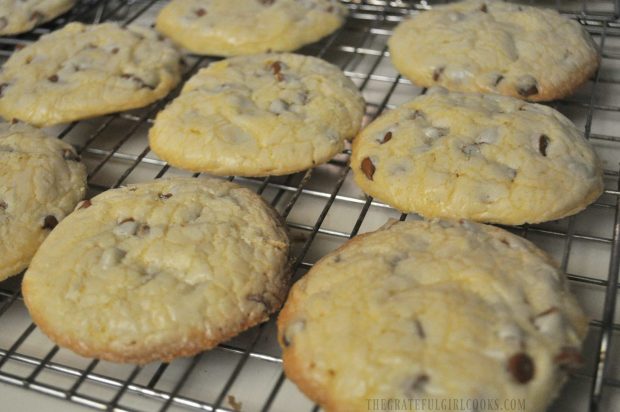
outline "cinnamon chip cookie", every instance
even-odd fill
[[[293,54],[261,54],[231,58],[209,65],[186,83],[180,96],[158,115],[149,134],[150,147],[160,157],[176,167],[220,175],[262,176],[288,174],[306,169],[329,160],[343,149],[345,140],[354,137],[360,127],[364,109],[364,102],[356,86],[336,67],[318,58]]]
[[[336,0],[172,0],[157,16],[156,28],[179,44],[192,52],[200,54],[229,56],[258,53],[270,51],[292,51],[306,44],[314,42],[336,30],[343,24],[348,10]]]
[[[468,402],[468,408],[475,411],[474,402],[524,400],[528,412],[544,412],[566,378],[566,371],[581,364],[580,347],[587,330],[587,320],[568,288],[564,276],[545,254],[528,241],[495,227],[463,221],[407,221],[389,225],[373,233],[358,236],[314,265],[308,274],[295,284],[278,319],[278,328],[286,375],[307,395],[329,412],[368,410],[374,400],[414,400],[417,411],[462,410],[463,406],[446,407],[450,401]]]
[[[596,199],[603,191],[602,169],[595,152],[579,131],[568,119],[552,108],[504,96],[450,92],[437,88],[379,117],[363,130],[353,143],[351,165],[357,184],[367,193],[403,211],[415,212],[427,217],[461,218],[512,225],[553,220],[579,212]]]
[[[0,281],[20,272],[27,267],[36,250],[50,232],[75,206],[84,196],[86,189],[86,169],[73,148],[68,144],[58,139],[47,136],[39,130],[23,124],[9,125],[3,122],[0,126]]]
[[[6,35],[17,34],[29,31],[39,25],[54,19],[71,9],[75,4],[77,0],[0,0],[0,35]]]
[[[82,355],[120,362],[145,363],[156,360],[168,361],[179,356],[188,356],[210,348],[263,321],[283,303],[289,284],[288,238],[278,216],[260,197],[250,190],[228,182],[212,179],[177,178],[161,180],[110,190],[80,204],[73,213],[61,222],[39,249],[24,277],[23,290],[25,301],[34,321],[53,341]]]
[[[452,90],[497,93],[534,101],[544,101],[562,98],[570,94],[593,75],[597,68],[600,60],[596,47],[589,35],[578,22],[563,17],[557,11],[490,0],[467,0],[451,4],[438,6],[401,23],[396,29],[389,41],[391,59],[398,71],[418,85],[426,87],[440,85]]]
[[[61,29],[41,37],[38,41],[14,53],[3,66],[0,75],[0,115],[6,119],[17,119],[39,126],[56,124],[145,106],[165,96],[180,80],[181,69],[179,52],[165,40],[159,39],[155,31],[137,27],[123,28],[113,23],[86,25],[79,23],[70,23]]]

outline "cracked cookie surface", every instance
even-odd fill
[[[29,31],[39,25],[54,19],[71,9],[75,4],[77,0],[0,0],[0,35],[6,35],[17,34]]]
[[[281,175],[304,170],[329,160],[343,149],[345,139],[352,138],[359,130],[364,110],[364,102],[356,86],[336,67],[318,58],[286,53],[234,57],[214,63],[203,69],[186,83],[181,94],[165,109],[159,113],[149,133],[149,140],[152,150],[161,158],[176,167],[220,175],[237,175],[250,176]]]
[[[357,184],[367,193],[405,212],[415,212],[426,217],[463,218],[479,221],[514,225],[558,219],[581,211],[601,194],[603,189],[602,170],[595,152],[571,121],[552,108],[505,96],[448,92],[440,88],[433,88],[428,93],[400,106],[378,118],[362,131],[353,143],[351,165]]]
[[[438,410],[431,401],[498,399],[501,405],[504,400],[525,399],[529,412],[543,412],[557,393],[566,376],[566,370],[578,366],[581,360],[580,347],[587,330],[587,319],[570,293],[564,276],[545,254],[528,241],[498,228],[466,221],[407,221],[390,224],[375,232],[356,237],[322,259],[294,286],[278,319],[279,340],[283,349],[283,363],[286,374],[311,398],[330,412],[362,411],[368,409],[371,399],[426,399],[428,408],[417,402],[416,411]]]
[[[440,85],[454,91],[496,93],[534,101],[545,101],[557,99],[570,95],[573,91],[592,76],[598,66],[600,59],[594,42],[578,22],[565,18],[554,10],[512,4],[501,1],[468,0],[447,5],[438,6],[401,23],[389,40],[391,60],[400,73],[418,85],[425,87]]]
[[[41,37],[38,41],[14,53],[3,66],[0,75],[0,115],[9,120],[16,119],[39,126],[52,125],[145,106],[165,96],[181,79],[180,53],[167,41],[159,38],[154,31],[139,27],[123,28],[114,23],[87,25],[79,23],[70,23],[61,29]]]
[[[26,304],[36,324],[55,342],[82,355],[120,362],[145,363],[156,360],[168,361],[179,356],[188,356],[210,348],[263,321],[283,303],[289,285],[288,241],[287,234],[276,213],[255,192],[231,183],[213,179],[176,178],[159,180],[107,191],[81,204],[59,225],[37,253],[24,278],[23,289]]]
[[[230,56],[275,51],[293,51],[306,44],[314,42],[336,30],[343,24],[348,11],[338,0],[173,0],[157,15],[156,28],[182,46],[194,53],[212,55]]]
[[[39,130],[24,124],[0,124],[0,281],[20,272],[27,267],[36,250],[56,224],[72,211],[75,206],[84,196],[86,189],[86,170],[72,146],[58,139],[47,136]]]

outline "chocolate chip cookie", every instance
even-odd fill
[[[58,139],[46,136],[42,131],[24,124],[11,125],[4,123],[0,125],[0,280],[16,274],[26,268],[37,249],[50,232],[75,206],[83,197],[86,191],[86,169],[72,146]]]
[[[364,129],[353,143],[351,165],[357,184],[367,193],[405,212],[415,212],[426,217],[461,218],[512,225],[553,220],[577,213],[599,197],[603,190],[602,169],[594,150],[571,121],[552,108],[505,96],[448,92],[444,89],[437,88],[381,116]]]
[[[335,66],[315,57],[284,53],[233,57],[214,63],[203,69],[186,83],[181,94],[168,107],[158,114],[149,134],[150,147],[160,157],[176,167],[219,175],[263,176],[268,175],[281,175],[300,171],[328,161],[343,149],[345,139],[353,138],[360,128],[364,109],[364,102],[356,86]]]
[[[502,406],[505,400],[524,399],[527,412],[544,412],[567,377],[566,371],[581,364],[580,347],[587,330],[588,321],[567,287],[565,277],[548,257],[528,241],[495,227],[464,221],[407,221],[389,225],[373,233],[358,236],[314,265],[308,274],[295,284],[278,319],[278,328],[286,375],[307,395],[328,411],[361,411],[369,409],[372,400],[391,399],[419,401],[415,410],[460,410],[463,406],[447,407],[449,400],[467,401],[472,411],[476,402],[495,399]]]
[[[38,126],[47,126],[145,106],[165,96],[181,79],[180,54],[172,45],[151,30],[138,27],[123,28],[114,23],[87,25],[79,23],[70,23],[61,29],[41,37],[38,41],[14,53],[3,66],[0,75],[0,115],[8,120],[17,119]]]
[[[397,27],[389,41],[391,60],[400,73],[418,85],[426,87],[438,85],[457,91],[496,93],[534,101],[547,101],[565,97],[590,78],[597,69],[600,59],[596,46],[589,35],[579,23],[560,15],[557,11],[499,1],[468,0],[451,4],[436,6],[403,22]]]
[[[72,214],[59,224],[38,251],[24,277],[23,292],[26,304],[34,321],[53,341],[82,355],[119,362],[144,363],[157,360],[169,361],[177,356],[188,356],[210,348],[263,321],[282,304],[288,289],[290,273],[288,260],[289,244],[286,232],[276,213],[253,191],[225,181],[210,179],[175,178],[158,180],[107,191],[80,204]]]
[[[306,44],[314,42],[336,30],[343,24],[348,11],[338,0],[173,0],[158,14],[156,26],[158,30],[192,52],[199,54],[230,56],[275,51],[293,51]]]
[[[39,25],[54,19],[71,9],[75,4],[77,0],[0,0],[0,35],[6,35],[17,34],[29,31]]]

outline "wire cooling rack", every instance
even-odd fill
[[[320,409],[305,397],[283,375],[273,319],[208,352],[167,364],[155,363],[139,367],[83,358],[54,345],[33,325],[22,302],[20,290],[21,275],[0,283],[0,386],[11,384],[98,409],[121,410],[315,411]],[[572,288],[592,320],[584,349],[585,367],[573,374],[551,411],[605,411],[620,410],[620,350],[617,345],[620,325],[615,323],[620,247],[620,33],[619,0],[581,1],[537,1],[521,2],[555,8],[584,25],[602,49],[602,66],[594,78],[568,99],[551,104],[579,126],[604,160],[606,192],[597,202],[575,217],[539,225],[509,228],[551,253],[568,273]],[[296,278],[303,275],[316,260],[358,233],[374,230],[390,218],[413,219],[363,195],[352,182],[348,166],[348,149],[328,163],[303,173],[259,179],[232,177],[228,179],[255,189],[280,211],[286,220],[293,237],[293,263]],[[351,13],[344,27],[320,42],[303,48],[301,53],[319,56],[339,66],[359,87],[367,102],[366,123],[382,112],[425,92],[398,75],[390,63],[386,42],[396,24],[405,17],[441,2],[426,1],[344,0]],[[179,91],[144,109],[87,120],[47,130],[77,147],[89,169],[89,196],[124,184],[189,173],[169,167],[149,151],[146,134],[157,111]],[[109,21],[150,26],[164,2],[156,0],[114,1],[82,0],[70,13],[25,35],[0,38],[0,57],[5,60],[14,50],[71,21],[96,22]],[[217,58],[188,56],[185,79]],[[0,401],[0,409],[10,408]]]

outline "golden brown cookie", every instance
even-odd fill
[[[428,94],[416,98],[379,117],[364,129],[353,143],[351,165],[357,184],[367,193],[403,211],[418,213],[426,217],[459,218],[513,225],[553,220],[577,213],[598,198],[603,190],[602,168],[594,150],[571,121],[552,108],[510,97],[487,94],[447,92],[443,89],[431,89]]]
[[[0,75],[0,115],[8,120],[17,119],[38,126],[52,125],[145,106],[165,96],[181,79],[180,53],[152,30],[138,27],[123,28],[114,23],[87,25],[79,23],[70,23],[61,29],[43,36],[36,42],[14,53],[3,66]]]
[[[354,137],[360,127],[364,109],[364,102],[356,86],[335,66],[315,57],[284,53],[234,57],[211,64],[189,80],[178,97],[165,109],[159,113],[149,133],[150,147],[158,156],[172,165],[184,169],[222,175],[258,176],[287,174],[304,170],[328,161],[343,149],[345,140]]]
[[[24,277],[23,290],[25,301],[35,323],[56,343],[81,355],[120,362],[145,363],[156,360],[169,361],[178,356],[189,356],[208,349],[267,319],[283,302],[289,285],[288,238],[278,216],[260,197],[250,190],[228,182],[212,179],[175,178],[158,180],[107,191],[83,203],[54,230],[38,251]]]
[[[580,346],[587,330],[587,320],[568,289],[564,276],[546,255],[529,242],[498,228],[465,221],[407,221],[389,225],[375,232],[359,236],[319,261],[293,288],[277,322],[286,375],[307,395],[329,412],[363,411],[370,409],[372,399],[424,400],[426,404],[418,403],[415,410],[425,411],[438,410],[460,410],[462,406],[445,407],[450,400],[475,401],[496,400],[500,406],[513,399],[525,400],[527,412],[544,412],[566,378],[566,370],[580,362]]]
[[[49,137],[39,130],[24,124],[11,125],[4,123],[0,125],[0,280],[16,274],[26,268],[39,246],[55,226],[68,214],[83,197],[86,191],[86,170],[72,146],[54,137]]]
[[[454,91],[496,93],[534,101],[545,101],[557,99],[567,96],[591,77],[596,70],[600,59],[595,44],[579,23],[560,15],[557,11],[493,0],[468,0],[445,5],[439,5],[399,24],[389,41],[390,55],[393,63],[400,73],[418,85],[425,87],[440,85]]]

